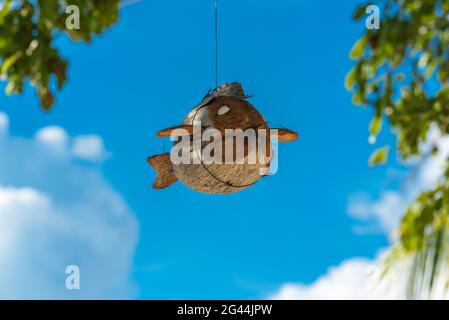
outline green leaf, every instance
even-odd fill
[[[378,149],[372,153],[369,159],[369,166],[373,167],[378,165],[382,165],[386,163],[388,159],[389,150],[389,146],[385,146],[379,149]]]
[[[431,265],[431,269],[429,285],[429,291],[432,291],[437,275],[437,272],[440,268],[440,260],[442,255],[443,247],[443,242],[445,229],[441,228],[437,233],[435,241],[434,253]]]
[[[369,129],[370,134],[375,137],[379,134],[382,128],[382,126],[383,120],[381,116],[377,115],[376,115],[371,121]]]
[[[353,19],[356,20],[357,20],[364,16],[366,12],[366,6],[364,5],[359,5],[356,9],[353,14]]]
[[[52,93],[48,90],[45,88],[41,88],[39,91],[39,95],[41,100],[41,105],[42,107],[45,111],[49,111],[51,108],[54,102],[54,97]]]
[[[360,57],[364,53],[365,49],[365,46],[367,42],[367,40],[366,36],[362,36],[354,45],[351,50],[350,54],[350,58],[352,59],[356,59]]]
[[[8,96],[10,96],[15,92],[16,88],[15,83],[14,81],[10,81],[6,87],[5,90],[5,94]]]
[[[11,6],[13,2],[12,0],[6,0],[5,2],[4,0],[2,4],[0,4],[0,23],[3,23],[3,21],[8,14],[9,14]]]
[[[23,54],[19,51],[12,55],[7,58],[3,63],[1,67],[0,72],[2,75],[6,75],[8,71],[17,61],[22,55]]]
[[[449,60],[446,60],[445,62],[441,64],[441,67],[439,72],[438,77],[441,83],[442,82],[447,82],[449,79]]]
[[[364,99],[363,94],[359,91],[353,95],[352,102],[354,105],[358,105],[360,106],[364,105]]]
[[[345,86],[346,90],[351,91],[353,88],[356,81],[356,68],[352,68],[347,74],[345,78]]]

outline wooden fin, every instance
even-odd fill
[[[277,130],[277,134],[273,134],[275,133],[272,131],[270,131],[272,137],[276,139],[280,142],[289,142],[294,141],[298,139],[298,133],[287,129],[279,128],[281,129],[273,128],[269,130]]]
[[[180,136],[193,135],[193,126],[189,125],[177,125],[179,126],[175,126],[164,129],[157,132],[157,136],[162,138],[167,137],[169,137],[174,133],[175,136]]]
[[[162,189],[166,188],[171,185],[177,181],[172,164],[169,153],[165,153],[167,154],[156,155],[148,158],[147,162],[153,167],[157,174],[157,176],[153,186],[154,189]]]

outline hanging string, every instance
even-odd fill
[[[218,63],[219,58],[219,54],[218,53],[219,49],[218,44],[219,41],[218,36],[219,38],[218,29],[218,0],[215,0],[215,87],[217,88],[219,84],[218,77],[219,79],[219,65],[218,67],[219,61]]]

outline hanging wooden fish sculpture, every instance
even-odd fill
[[[271,161],[273,156],[271,138],[284,142],[295,141],[298,137],[297,133],[287,129],[270,129],[261,114],[249,103],[241,85],[237,82],[229,84],[225,83],[206,96],[201,103],[190,112],[181,125],[162,130],[157,133],[157,137],[178,137],[173,146],[172,153],[157,155],[148,158],[148,163],[156,170],[157,177],[152,188],[162,189],[167,187],[179,180],[192,189],[209,194],[228,194],[243,190],[255,184],[260,178],[268,173]],[[188,161],[173,161],[174,157],[179,157],[181,152],[181,157]],[[237,138],[236,132],[244,133],[241,140]],[[211,148],[211,141],[215,142],[215,147]],[[250,143],[251,139],[256,139],[256,143]],[[252,130],[253,135],[246,133]],[[239,154],[239,148],[243,145],[242,149]],[[260,151],[263,144],[264,150]],[[210,161],[211,156],[215,161]]]

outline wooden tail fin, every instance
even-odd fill
[[[177,181],[174,171],[172,163],[170,159],[170,153],[165,153],[167,154],[156,155],[148,158],[147,161],[154,169],[156,171],[157,175],[156,179],[153,185],[153,189],[162,189],[166,188],[171,185]]]

